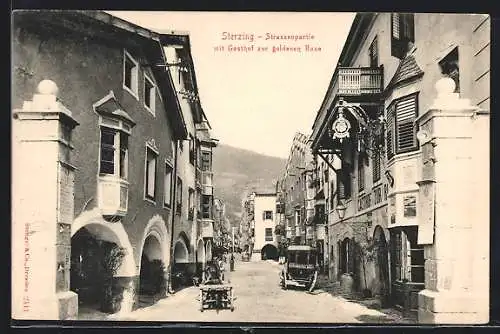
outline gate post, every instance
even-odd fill
[[[417,120],[420,130],[418,136],[422,151],[420,164],[419,199],[419,209],[418,243],[424,245],[425,259],[425,288],[419,294],[419,323],[462,324],[488,323],[489,264],[489,114],[470,104],[468,99],[461,99],[454,91],[455,87],[453,80],[444,77],[435,84],[438,94],[433,106]]]
[[[74,217],[74,167],[71,162],[71,152],[73,148],[71,142],[72,131],[78,124],[67,109],[57,99],[58,88],[55,83],[49,80],[43,80],[38,86],[38,93],[34,94],[33,100],[24,102],[23,108],[14,110],[12,125],[13,136],[12,145],[12,309],[13,319],[39,319],[52,320],[76,318],[78,309],[77,295],[69,290],[70,282],[71,223]]]

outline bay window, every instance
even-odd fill
[[[114,175],[127,180],[128,164],[128,134],[120,130],[104,126],[101,126],[100,155],[99,173],[102,175]]]

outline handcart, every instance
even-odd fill
[[[200,311],[202,312],[206,309],[214,309],[218,310],[223,309],[230,309],[232,313],[234,310],[234,305],[233,303],[235,299],[232,286],[220,284],[215,284],[213,285],[200,285],[200,293],[199,297],[200,303]]]

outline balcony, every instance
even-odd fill
[[[129,184],[127,181],[113,175],[106,175],[98,177],[98,205],[103,216],[122,216],[126,215],[128,207],[128,196]]]
[[[207,219],[202,219],[201,222],[201,234],[202,238],[206,239],[208,238],[212,238],[214,237],[214,233],[213,220]]]
[[[382,67],[377,68],[363,67],[359,68],[343,67],[337,68],[334,78],[335,82],[333,89],[333,96],[354,97],[358,97],[362,96],[365,97],[371,95],[375,96],[380,95],[383,89],[382,84],[383,71]]]

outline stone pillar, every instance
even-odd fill
[[[438,95],[432,107],[417,120],[420,128],[418,135],[422,150],[419,190],[419,220],[418,243],[424,245],[425,253],[425,289],[419,293],[419,323],[428,324],[475,324],[488,322],[489,264],[488,260],[489,234],[489,115],[470,105],[469,101],[453,93],[455,87],[453,80],[447,78],[439,80],[436,86]]]
[[[56,98],[58,89],[55,83],[49,80],[43,80],[38,87],[38,93],[33,96],[33,101],[26,101],[21,110],[14,110],[12,126],[13,135],[12,160],[13,167],[12,184],[12,311],[14,319],[76,319],[78,307],[77,295],[69,290],[71,238],[71,226],[74,216],[74,168],[71,162],[71,139],[72,131],[78,124],[67,109]]]

